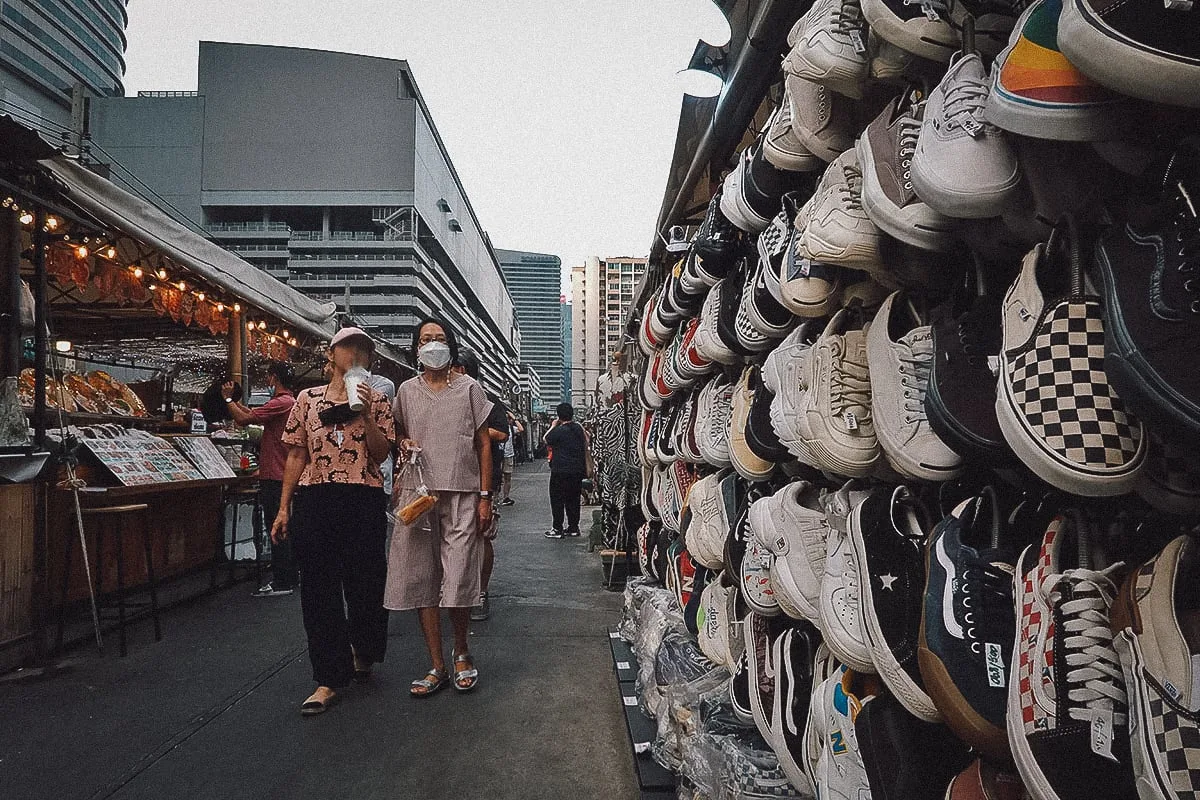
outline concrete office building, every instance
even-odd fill
[[[496,253],[515,307],[521,338],[521,362],[530,365],[538,374],[541,388],[540,401],[549,404],[557,404],[561,400],[555,384],[563,366],[563,348],[561,336],[561,258],[553,255],[520,251],[497,249]]]
[[[647,259],[626,257],[602,259],[590,256],[584,265],[573,268],[571,275],[572,297],[572,372],[571,403],[589,407],[594,400],[597,378],[608,371],[613,354],[623,347],[623,325],[632,304],[634,291],[646,267]]]
[[[560,316],[561,328],[560,335],[563,351],[563,367],[561,377],[561,396],[563,400],[569,402],[572,394],[572,366],[573,362],[572,345],[572,331],[573,307],[567,300],[566,295],[560,295]]]
[[[0,114],[10,115],[25,125],[40,131],[53,142],[63,142],[62,133],[72,126],[72,96],[108,97],[122,95],[127,21],[126,0],[0,0]]]
[[[145,92],[134,98],[96,100],[92,106],[91,131],[100,148],[158,194],[164,209],[203,227],[207,235],[266,272],[314,298],[345,302],[356,318],[387,341],[406,347],[414,324],[425,314],[439,314],[458,332],[460,344],[478,351],[486,385],[506,397],[518,383],[520,340],[513,304],[489,239],[476,216],[406,61],[285,47],[201,42],[197,92]]]

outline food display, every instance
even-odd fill
[[[148,413],[141,399],[127,386],[104,371],[95,371],[86,375],[65,372],[59,381],[47,375],[47,407],[71,412],[80,412],[94,414],[108,414],[130,417],[147,417]],[[34,373],[33,368],[25,368],[20,374],[18,384],[19,399],[23,407],[33,407],[35,394]]]

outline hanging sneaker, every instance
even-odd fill
[[[994,490],[988,487],[979,495],[964,501],[932,531],[925,556],[927,574],[918,658],[924,686],[948,726],[964,741],[1001,763],[1011,759],[1005,723],[1015,617],[1012,582],[1015,561],[1005,520]]]
[[[853,146],[855,132],[854,101],[836,93],[817,83],[785,73],[786,96],[790,104],[792,129],[802,145],[816,156],[829,163],[843,152]]]
[[[859,748],[871,791],[871,800],[944,800],[947,785],[969,760],[968,748],[945,727],[916,718],[891,694],[881,693],[869,703],[865,704],[855,720],[855,727]]]
[[[712,569],[723,568],[723,548],[736,508],[736,498],[731,487],[726,480],[733,472],[729,468],[699,478],[692,486],[687,501],[691,514],[691,522],[685,534],[685,543],[690,553],[700,564]]]
[[[803,618],[819,626],[821,585],[826,560],[829,528],[817,489],[806,481],[797,481],[786,486],[773,495],[758,500],[751,506],[749,520],[757,537],[766,543],[774,558],[771,569],[771,580],[777,594],[786,596]]]
[[[911,714],[928,722],[940,722],[942,717],[925,690],[917,661],[917,650],[925,584],[924,551],[925,537],[930,527],[925,510],[906,487],[879,487],[854,508],[849,520],[849,539],[860,592],[865,636],[872,662],[886,685]]]
[[[985,759],[977,759],[950,782],[945,794],[945,800],[1029,800],[1029,796],[1019,777],[1008,772],[1003,771]]]
[[[692,245],[696,258],[688,260],[685,266],[694,277],[710,287],[723,277],[735,260],[741,235],[738,229],[722,212],[723,188],[719,187],[709,203],[708,209]]]
[[[817,262],[807,257],[801,249],[801,241],[809,210],[808,204],[794,209],[788,207],[789,197],[784,197],[785,208],[793,222],[789,227],[782,251],[774,262],[773,276],[778,289],[780,302],[788,311],[796,316],[808,319],[826,316],[833,312],[841,300],[845,271],[837,265]]]
[[[983,117],[990,90],[987,73],[978,54],[957,55],[945,75],[926,101],[923,122],[911,163],[912,184],[918,196],[934,210],[946,215],[961,218],[980,218],[998,216],[1010,201],[1021,179],[1019,163],[1003,132]]]
[[[1040,545],[1029,545],[1021,555],[1014,580],[1014,598],[1018,616],[1013,658],[1015,665],[1009,683],[1007,727],[1015,763],[1026,786],[1037,800],[1112,800],[1136,796],[1130,754],[1127,693],[1119,659],[1113,647],[1110,607],[1117,590],[1114,581],[1124,565],[1116,564],[1102,571],[1096,568],[1089,530],[1074,519],[1058,516],[1051,522]]]
[[[1156,509],[1169,514],[1192,517],[1200,515],[1200,465],[1196,462],[1194,449],[1177,441],[1164,438],[1148,427],[1147,432],[1149,439],[1146,465],[1136,487],[1138,495]]]
[[[774,655],[775,671],[775,689],[773,700],[771,736],[768,740],[779,757],[780,766],[794,789],[805,795],[813,795],[814,788],[802,766],[804,759],[804,737],[814,686],[814,667],[821,641],[820,635],[811,625],[803,624],[787,630],[776,642]]]
[[[732,466],[729,449],[729,421],[732,408],[733,384],[721,374],[711,380],[707,406],[701,411],[704,418],[698,443],[701,454],[706,462],[718,468]]]
[[[785,95],[768,123],[763,145],[763,154],[768,162],[779,169],[796,172],[811,172],[824,169],[825,163],[804,146],[792,127],[792,113],[789,99]]]
[[[1200,604],[1196,588],[1200,583],[1200,567],[1194,539],[1183,535],[1170,542],[1159,555],[1128,576],[1112,609],[1112,626],[1130,700],[1129,708],[1133,766],[1142,797],[1183,798],[1200,796],[1200,635]]]
[[[772,225],[759,236],[758,247],[759,258],[753,274],[753,284],[744,291],[743,302],[747,304],[747,314],[750,323],[760,335],[769,339],[771,343],[769,349],[773,348],[776,342],[786,336],[798,322],[791,309],[781,302],[782,297],[779,285],[779,265],[784,258],[788,245],[792,227],[786,211],[781,211],[772,221]]]
[[[870,28],[875,34],[902,49],[922,58],[943,63],[949,62],[961,45],[961,39],[950,23],[946,3],[941,0],[862,0],[863,14]]]
[[[861,588],[858,571],[855,566],[849,532],[849,515],[870,493],[853,489],[848,484],[837,492],[825,494],[821,502],[826,508],[830,532],[826,541],[826,558],[821,581],[821,591],[819,604],[820,628],[831,651],[839,660],[861,672],[875,673],[876,669],[866,635],[861,602]]]
[[[969,16],[974,23],[976,49],[987,59],[995,58],[1006,45],[1026,0],[947,0],[947,15],[953,28],[961,33]]]
[[[789,36],[790,51],[783,61],[783,68],[789,74],[823,85],[833,91],[855,99],[861,99],[870,64],[866,28],[859,0],[816,0],[793,30],[794,36]]]
[[[745,429],[746,444],[757,457],[771,463],[780,463],[790,460],[790,455],[785,445],[780,441],[773,428],[770,417],[770,408],[775,396],[762,383],[760,371],[756,370],[751,377],[750,388],[754,395]]]
[[[963,469],[963,459],[945,444],[930,427],[926,419],[925,399],[934,352],[931,326],[921,324],[907,297],[898,292],[892,294],[881,307],[867,333],[867,349],[871,386],[872,417],[880,446],[889,463],[901,475],[915,480],[944,481],[956,477]]]
[[[745,149],[738,157],[737,163],[734,168],[724,179],[721,192],[719,210],[734,226],[748,233],[757,233],[769,224],[769,217],[757,215],[748,205],[746,197],[746,183],[754,148],[750,147]]]
[[[856,150],[850,149],[840,155],[828,168],[816,193],[801,212],[803,223],[798,246],[799,253],[810,261],[863,270],[881,276],[886,274],[881,253],[882,233],[867,215],[862,205],[862,175]]]
[[[820,733],[821,751],[815,767],[816,779],[814,783],[822,800],[866,800],[871,797],[869,780],[863,761],[854,724],[865,706],[881,692],[877,676],[860,674],[842,665],[832,676],[822,683],[812,702],[817,709],[810,717],[810,726],[816,721],[813,739]]]
[[[749,446],[746,437],[746,431],[752,406],[754,401],[754,392],[750,385],[759,367],[753,365],[745,367],[733,393],[733,406],[730,417],[729,443],[731,460],[736,471],[748,481],[765,481],[775,472],[775,463],[759,457]]]

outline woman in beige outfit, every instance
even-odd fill
[[[491,448],[487,420],[492,406],[478,383],[466,375],[453,374],[450,368],[457,350],[452,331],[443,323],[433,319],[420,322],[414,333],[413,351],[422,372],[398,386],[394,410],[402,462],[418,447],[425,485],[438,499],[433,509],[409,526],[398,521],[391,542],[384,606],[393,610],[418,609],[420,623],[431,660],[431,668],[423,678],[412,682],[411,692],[414,697],[426,697],[442,689],[449,680],[442,649],[440,608],[447,608],[454,631],[454,687],[464,693],[476,687],[479,676],[469,652],[468,633],[470,608],[478,602],[484,544],[483,533],[491,519]],[[410,499],[418,479],[412,470],[404,473],[398,468],[393,497],[398,504]]]

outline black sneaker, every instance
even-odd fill
[[[1012,647],[1016,624],[1012,581],[1016,554],[1009,546],[1009,538],[994,490],[989,487],[976,497],[964,501],[932,531],[926,552],[927,577],[918,658],[925,688],[950,728],[962,739],[991,758],[1005,763],[1011,758],[1005,720]]]
[[[577,530],[568,530],[564,532],[563,537],[581,537],[581,531]]]
[[[747,257],[740,257],[722,284],[721,300],[716,327],[720,342],[733,352],[742,356],[749,356],[755,354],[742,344],[737,334],[737,318],[743,292],[745,288],[746,272],[750,267]]]
[[[1155,102],[1190,107],[1200,107],[1200,16],[1188,0],[1130,0],[1123,2],[1108,0],[1064,0],[1057,36],[1063,55],[1089,77],[1123,94]]]
[[[748,448],[758,457],[768,462],[783,462],[791,460],[791,455],[778,437],[771,423],[770,412],[771,403],[775,397],[762,381],[760,369],[756,367],[749,378],[749,388],[754,394],[745,430],[745,437]]]
[[[286,596],[294,593],[294,588],[286,586],[274,586],[273,583],[268,583],[259,587],[252,595],[255,597],[263,597]]]
[[[866,771],[871,792],[870,796],[876,800],[943,800],[948,783],[972,760],[967,746],[945,727],[920,720],[910,715],[894,696],[884,692],[862,706],[854,722],[859,751]]]
[[[787,630],[774,644],[775,688],[771,718],[771,736],[768,740],[778,755],[781,767],[794,787],[812,789],[811,783],[802,766],[805,762],[804,736],[814,684],[814,666],[821,637],[817,629],[807,622],[801,622],[794,628]]]
[[[510,498],[505,497],[500,503],[501,506],[511,506],[515,504],[515,501]]]
[[[1192,366],[1200,345],[1200,138],[1186,139],[1157,176],[1153,193],[1147,198],[1133,197],[1123,225],[1115,226],[1097,245],[1095,262],[1104,290],[1105,369],[1118,393],[1134,412],[1160,431],[1200,445],[1200,374]]]
[[[739,248],[741,232],[720,210],[720,205],[722,190],[719,188],[711,200],[705,218],[700,227],[693,245],[693,249],[697,257],[694,261],[689,259],[688,266],[703,274],[706,283],[710,285],[723,278],[735,261]]]
[[[729,685],[730,698],[733,711],[735,715],[739,720],[747,725],[754,725],[754,720],[750,697],[750,681],[746,654],[744,650]]]
[[[852,511],[848,524],[851,545],[860,588],[860,601],[867,642],[873,663],[884,682],[911,713],[926,721],[938,722],[942,717],[925,691],[918,666],[917,652],[925,583],[924,548],[926,533],[930,528],[925,510],[905,486],[877,488]]]
[[[543,534],[546,538],[551,539],[561,539],[565,536],[562,531],[555,529],[550,529]]]

